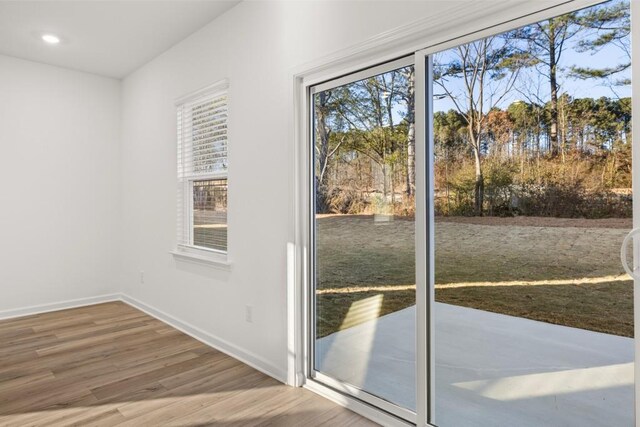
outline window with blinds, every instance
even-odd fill
[[[228,167],[227,152],[227,108],[228,102],[226,82],[222,82],[179,101],[177,107],[178,169],[178,243],[180,247],[205,251],[227,252],[227,171]]]

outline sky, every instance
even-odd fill
[[[621,48],[613,44],[606,45],[598,52],[594,54],[590,52],[578,52],[575,47],[581,36],[579,35],[572,39],[562,55],[559,65],[560,69],[559,76],[560,93],[567,93],[574,98],[587,97],[598,98],[603,96],[615,98],[631,96],[631,85],[611,87],[600,79],[581,80],[568,77],[564,71],[573,65],[577,66],[597,68],[616,65],[628,61],[626,54]],[[534,69],[530,69],[520,75],[516,84],[521,90],[512,90],[505,96],[498,106],[503,109],[513,102],[519,100],[526,100],[524,88],[533,86],[539,92],[539,96],[545,100],[549,100],[549,82],[537,74]],[[445,96],[441,99],[434,98],[434,111],[446,111],[450,109],[455,109],[455,105],[450,98]],[[462,80],[451,80],[447,85],[449,90],[455,93],[463,90]],[[437,54],[443,61],[450,55],[451,49]],[[615,78],[630,77],[630,69]],[[436,85],[433,91],[437,94],[444,94],[443,90]]]

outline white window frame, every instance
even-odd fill
[[[177,177],[178,194],[177,241],[176,248],[170,252],[176,260],[192,262],[226,268],[231,266],[228,247],[229,237],[227,232],[227,250],[221,250],[194,245],[193,189],[195,181],[224,180],[229,184],[228,174],[228,140],[227,142],[227,166],[225,171],[186,177],[180,177],[180,170],[178,170]],[[182,108],[185,104],[203,97],[225,94],[227,98],[227,115],[229,108],[228,80],[225,79],[179,98],[174,102],[177,109]],[[180,144],[184,142],[177,140],[178,149],[183,150]],[[187,242],[183,241],[184,236],[188,236]],[[227,231],[228,229],[228,217],[227,219]],[[182,167],[178,163],[178,168]]]

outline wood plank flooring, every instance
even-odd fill
[[[114,302],[0,321],[0,426],[191,426],[250,426],[254,425],[291,426],[364,426],[375,425],[358,415],[304,389],[289,387],[220,352],[121,302]]]

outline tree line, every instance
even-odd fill
[[[628,71],[630,66],[629,37],[629,2],[616,1],[541,22],[454,48],[434,56],[433,79],[435,98],[447,100],[452,109],[434,114],[433,122],[436,162],[436,190],[447,193],[440,212],[444,214],[496,214],[496,192],[501,193],[501,212],[522,210],[521,199],[531,192],[573,191],[586,196],[630,186],[631,99],[616,96],[616,91],[630,84]],[[314,95],[317,212],[358,212],[381,209],[410,214],[415,186],[414,67],[407,67]],[[597,53],[604,49],[617,50],[619,61],[599,68],[579,64],[561,66],[569,50],[581,53]],[[564,79],[580,79],[611,87],[612,97],[571,97],[559,83]],[[521,213],[544,214],[532,208]]]
[[[483,214],[510,214],[601,217],[606,216],[629,216],[631,206],[630,190],[631,182],[631,98],[573,98],[561,93],[558,103],[557,147],[551,137],[551,106],[515,101],[505,109],[493,108],[483,118],[486,127],[478,150],[482,160],[483,198]],[[435,171],[439,213],[447,214],[477,215],[476,194],[477,171],[465,117],[452,108],[447,112],[434,113]]]

